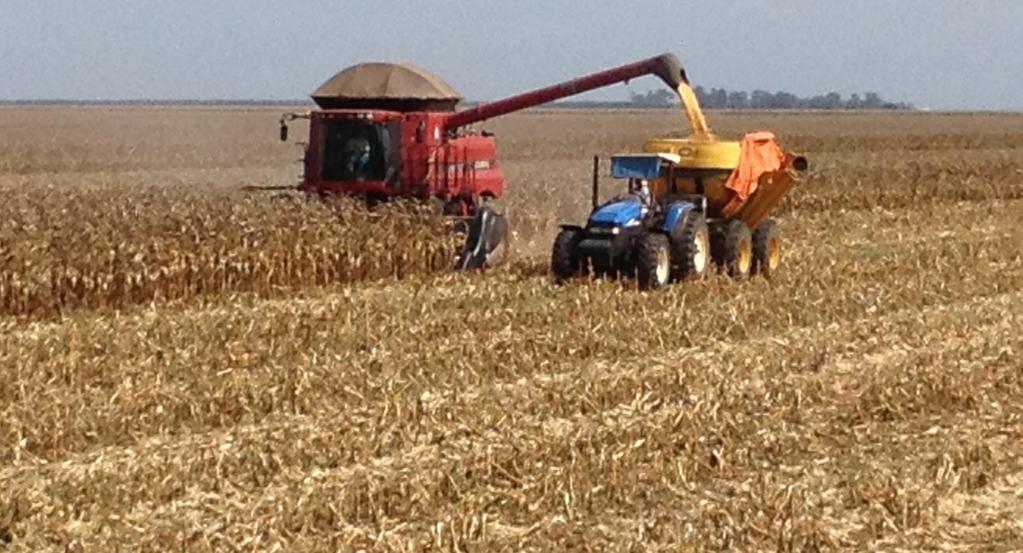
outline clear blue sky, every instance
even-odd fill
[[[787,90],[799,94],[876,91],[887,99],[911,101],[921,107],[967,109],[1023,109],[1023,0],[712,1],[623,2],[619,0],[420,1],[122,0],[0,0],[0,99],[115,99],[160,98],[290,99],[303,97],[335,72],[361,60],[408,59],[438,72],[470,98],[494,98],[585,72],[666,51],[678,53],[696,84],[741,89]],[[597,97],[623,98],[629,89],[618,87]],[[647,90],[657,82],[632,83],[631,90]]]

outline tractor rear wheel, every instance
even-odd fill
[[[663,287],[670,282],[671,270],[671,246],[667,235],[656,233],[651,233],[643,236],[639,241],[636,254],[637,281],[641,289],[655,289]]]
[[[739,219],[731,219],[716,225],[711,237],[711,243],[712,255],[717,264],[731,276],[735,278],[747,278],[752,270],[753,256],[752,236],[749,227]]]
[[[699,213],[693,213],[678,227],[671,237],[672,271],[672,279],[677,280],[692,278],[700,278],[705,275],[710,256],[710,243],[708,226],[704,215]]]
[[[565,228],[560,231],[553,242],[551,257],[551,272],[555,283],[560,284],[568,280],[585,275],[585,268],[577,252],[577,247],[583,236],[582,230],[573,228]]]
[[[760,274],[769,279],[779,267],[782,257],[782,244],[779,227],[776,221],[772,219],[767,219],[756,227],[752,237],[753,251],[753,257],[752,274]]]

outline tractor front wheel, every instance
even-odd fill
[[[669,283],[671,274],[671,248],[668,236],[658,233],[645,234],[640,240],[637,248],[636,263],[638,284],[641,289],[655,289],[663,287]]]
[[[734,278],[745,278],[750,275],[753,263],[753,242],[749,227],[742,220],[730,219],[715,226],[715,231],[711,237],[711,243],[712,255],[718,265]]]
[[[753,251],[753,257],[752,274],[759,274],[769,278],[774,274],[781,262],[782,256],[782,244],[779,227],[774,219],[768,219],[756,227],[752,237]]]
[[[583,236],[582,230],[572,228],[567,228],[560,231],[553,242],[551,258],[551,270],[554,281],[559,284],[576,277],[584,275],[585,270],[583,264],[577,253],[577,247]]]

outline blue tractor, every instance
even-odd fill
[[[650,182],[656,179],[662,182],[673,182],[675,170],[681,160],[677,154],[618,154],[611,158],[611,176],[628,182],[628,192],[599,205],[598,159],[594,159],[593,194],[593,209],[585,226],[563,225],[552,246],[551,267],[555,282],[559,282],[586,275],[605,276],[634,275],[642,289],[656,289],[678,280],[701,277],[706,273],[710,258],[710,238],[706,213],[708,200],[702,195],[673,194],[660,205],[651,194]]]

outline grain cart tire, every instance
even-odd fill
[[[639,241],[636,253],[636,264],[638,285],[642,289],[655,289],[663,287],[670,282],[671,274],[671,246],[667,235],[656,233],[651,233],[643,236]]]
[[[710,244],[709,229],[704,215],[699,213],[693,213],[676,229],[671,238],[672,280],[678,280],[702,278],[706,274],[706,270],[710,260]]]
[[[744,278],[749,276],[752,267],[753,253],[752,237],[749,227],[742,221],[735,219],[731,219],[715,225],[711,238],[711,244],[712,256],[717,264],[728,274],[735,278]]]
[[[577,253],[577,247],[583,236],[583,232],[576,228],[565,228],[560,231],[553,242],[551,257],[551,272],[555,283],[560,284],[568,280],[585,275],[585,268],[582,260]]]
[[[777,270],[781,262],[783,250],[779,227],[776,221],[772,219],[768,219],[757,226],[752,236],[753,250],[752,274],[770,278]]]

